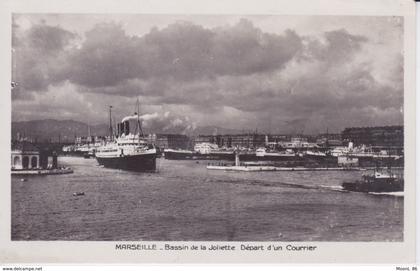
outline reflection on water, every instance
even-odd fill
[[[98,167],[95,159],[63,157],[60,164],[72,166],[75,174],[30,177],[28,182],[21,182],[19,178],[12,177],[12,240],[114,240],[235,241],[403,241],[403,197],[357,193],[345,193],[337,191],[342,182],[359,179],[363,172],[228,172],[207,170],[205,161],[174,161],[158,159],[158,173],[137,173]],[[84,192],[85,196],[72,196],[76,192]]]

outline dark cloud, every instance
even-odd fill
[[[94,108],[96,103],[106,107],[100,100],[101,95],[106,95],[109,102],[120,100],[127,102],[130,98],[139,96],[150,105],[161,105],[175,108],[180,106],[187,107],[190,113],[202,116],[208,115],[209,120],[219,118],[219,122],[229,126],[246,125],[272,131],[323,131],[328,127],[332,130],[351,125],[377,125],[402,123],[403,87],[403,56],[397,53],[388,77],[379,79],[370,60],[361,59],[370,40],[364,36],[351,34],[345,28],[327,32],[320,36],[301,36],[289,29],[280,35],[263,32],[248,20],[243,19],[234,25],[209,29],[189,22],[178,22],[161,29],[154,28],[143,36],[129,36],[121,25],[113,23],[99,24],[86,33],[82,42],[75,34],[60,28],[39,24],[14,36],[16,79],[20,86],[14,90],[13,100],[28,100],[31,94],[48,89],[53,92],[52,85],[62,82],[72,86],[72,93],[83,95],[76,100],[82,104],[87,98]],[[193,121],[180,116],[179,112],[155,112],[150,128],[165,131],[188,131]],[[225,110],[236,113],[235,117],[244,116],[241,120],[230,119]],[[86,111],[86,115],[103,112],[97,108]]]
[[[21,36],[14,35],[14,39],[12,39],[14,52],[13,57],[13,81],[18,83],[16,88],[13,89],[12,98],[26,98],[31,97],[31,91],[46,91],[47,87],[51,84],[61,81],[61,79],[57,78],[56,73],[67,61],[65,53],[65,49],[76,36],[75,34],[58,27],[50,26],[42,24],[32,26],[29,30],[24,32]],[[13,30],[17,32],[17,27],[15,24]]]
[[[67,46],[72,39],[75,38],[75,34],[56,26],[50,26],[42,24],[40,25],[35,25],[28,31],[27,36],[27,46],[40,52],[54,55],[62,50],[66,46]]]
[[[211,56],[214,60],[214,71],[220,75],[245,75],[272,71],[281,68],[299,52],[301,48],[301,38],[294,32],[290,30],[286,31],[283,36],[264,33],[259,29],[254,27],[250,21],[242,19],[240,22],[231,28],[221,28],[215,30],[214,47]]]
[[[242,20],[234,26],[209,30],[188,22],[177,22],[161,30],[153,29],[143,37],[131,37],[126,34],[120,25],[111,23],[97,25],[91,30],[86,33],[86,38],[80,48],[76,48],[68,52],[66,61],[54,75],[60,79],[67,79],[75,83],[91,88],[115,86],[126,80],[133,79],[173,78],[182,81],[190,81],[224,75],[245,75],[275,70],[283,67],[301,49],[301,39],[297,34],[289,30],[282,36],[264,33],[246,20]],[[40,26],[35,26],[25,38],[30,48],[34,47],[41,48],[46,55],[54,54],[57,50],[62,49],[70,36],[65,32],[60,32],[57,27],[48,29]],[[122,91],[127,94],[127,90]]]
[[[354,54],[360,49],[364,42],[368,40],[367,38],[359,35],[353,35],[349,33],[344,29],[337,30],[331,31],[324,33],[324,39],[322,40],[311,37],[304,37],[307,45],[303,51],[302,57],[306,58],[313,59],[320,61],[332,61],[336,62],[345,61],[351,60]]]
[[[67,65],[60,71],[63,78],[66,78],[75,83],[88,87],[99,87],[114,86],[127,79],[136,78],[141,78],[143,73],[141,63],[144,61],[135,53],[136,45],[136,38],[128,37],[119,25],[109,23],[97,25],[91,30],[86,33],[86,39],[80,48],[74,49],[69,55]]]

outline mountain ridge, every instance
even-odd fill
[[[109,132],[109,126],[106,124],[101,124],[89,125],[83,122],[70,119],[62,120],[52,119],[48,118],[48,119],[33,120],[27,121],[14,121],[11,123],[12,129],[12,138],[17,139],[19,132],[19,137],[29,137],[38,141],[49,141],[74,142],[76,137],[84,136],[88,136],[89,130],[91,136],[106,136]],[[194,136],[201,135],[232,134],[244,133],[242,131],[233,129],[214,126],[199,126],[189,135]],[[169,130],[164,131],[154,131],[155,134],[176,134],[176,132]]]

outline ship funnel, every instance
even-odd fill
[[[130,128],[129,121],[124,121],[124,134],[127,136],[130,132]]]

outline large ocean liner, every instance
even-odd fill
[[[136,113],[132,116],[124,117],[121,122],[117,124],[117,131],[114,136],[112,129],[111,120],[111,106],[110,108],[110,141],[97,149],[95,156],[99,164],[109,168],[137,171],[152,171],[156,170],[156,149],[154,145],[148,142],[143,133],[139,115]]]

